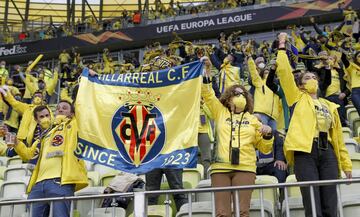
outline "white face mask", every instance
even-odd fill
[[[258,64],[258,68],[260,69],[264,69],[266,65],[264,65],[266,64],[262,62]]]

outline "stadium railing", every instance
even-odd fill
[[[309,187],[310,189],[312,211],[312,215],[316,217],[316,211],[314,193],[314,186],[323,186],[336,185],[337,189],[338,207],[339,216],[344,217],[340,185],[349,184],[360,183],[360,178],[354,178],[352,179],[324,180],[320,181],[313,181],[290,183],[284,183],[260,185],[236,186],[211,188],[170,190],[146,191],[139,191],[127,193],[104,194],[100,195],[90,195],[82,196],[62,197],[52,198],[34,199],[7,201],[0,201],[0,208],[4,206],[10,206],[9,217],[13,217],[15,205],[29,205],[30,211],[26,215],[32,217],[31,212],[33,204],[37,202],[45,202],[50,203],[50,217],[53,217],[53,204],[57,201],[71,201],[71,216],[73,216],[74,206],[74,201],[85,200],[91,200],[91,209],[89,213],[91,217],[95,216],[94,212],[95,208],[95,200],[98,199],[112,198],[113,203],[112,212],[112,216],[115,216],[115,211],[116,205],[115,198],[122,197],[131,197],[134,201],[134,206],[133,217],[142,217],[147,216],[147,197],[157,195],[166,195],[166,212],[166,216],[170,216],[170,209],[171,209],[169,201],[170,195],[177,194],[186,194],[188,197],[188,212],[187,216],[191,217],[193,212],[192,207],[193,194],[209,192],[211,193],[211,215],[215,217],[215,192],[230,191],[233,193],[235,202],[234,213],[236,217],[240,217],[239,196],[239,191],[244,190],[260,190],[260,203],[261,217],[265,217],[264,199],[264,195],[263,191],[266,189],[284,189],[284,194],[285,216],[290,217],[290,213],[288,193],[288,189],[292,187]]]

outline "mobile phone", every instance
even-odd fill
[[[318,144],[318,148],[321,149],[325,150],[328,149],[328,133],[326,132],[319,132]]]
[[[232,147],[231,150],[231,164],[234,165],[239,165],[240,155],[240,149],[237,147]]]

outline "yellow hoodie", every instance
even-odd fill
[[[266,84],[266,79],[264,80],[261,78],[256,68],[256,64],[252,58],[249,58],[248,62],[248,66],[252,81],[253,86],[255,87],[254,100],[254,112],[261,113],[265,114],[271,117],[275,120],[279,119],[279,114],[281,111],[281,104],[279,96],[273,93],[273,91],[268,88]]]
[[[61,185],[70,184],[75,184],[75,191],[82,189],[88,185],[88,181],[86,168],[83,160],[78,159],[74,154],[75,149],[77,146],[77,135],[78,129],[76,119],[74,118],[63,122],[55,127],[40,140],[35,141],[31,147],[26,147],[24,143],[20,142],[15,147],[15,151],[24,161],[28,161],[35,156],[38,142],[41,142],[39,154],[39,158],[33,172],[28,185],[27,192],[28,194],[38,180],[38,176],[44,171],[40,171],[41,161],[45,160],[50,163],[55,162],[47,159],[50,154],[61,152],[62,157],[60,158],[61,166],[60,164]],[[44,147],[47,146],[47,153],[44,153]],[[50,165],[47,167],[56,167],[60,165]],[[43,157],[44,154],[48,156],[44,157]]]
[[[259,131],[262,125],[255,116],[247,112],[239,114],[232,114],[232,122],[231,119],[231,112],[224,106],[221,103],[216,97],[212,89],[211,85],[202,85],[202,96],[214,119],[216,127],[217,137],[217,144],[215,148],[215,162],[211,166],[211,170],[221,171],[222,170],[235,170],[256,172],[256,149],[266,154],[270,153],[272,150],[273,138],[267,140],[263,138]],[[238,141],[240,138],[240,161],[239,165],[233,165],[230,163],[229,152],[229,145],[231,134],[231,121],[236,129],[234,133],[234,139],[232,143],[232,147],[238,147]],[[238,128],[241,121],[240,134],[238,136]]]
[[[285,140],[284,147],[284,153],[288,163],[292,166],[294,163],[294,151],[299,151],[309,153],[311,152],[314,137],[316,129],[316,116],[314,102],[311,96],[307,93],[302,91],[296,86],[289,61],[285,51],[279,50],[277,57],[277,74],[280,80],[281,85],[284,91],[286,99],[289,105],[292,106],[296,104]],[[329,131],[334,151],[337,156],[339,171],[352,171],[352,164],[348,152],[344,143],[341,124],[337,110],[337,105],[321,98],[319,99],[321,103],[327,105],[330,111],[332,119],[332,125]]]
[[[52,96],[55,91],[56,85],[58,81],[58,73],[55,69],[54,73],[54,77],[53,78],[49,78],[47,77],[45,81],[46,85],[46,93],[50,96]],[[39,90],[38,87],[38,79],[36,78],[30,78],[33,77],[28,75],[30,74],[27,74],[24,82],[27,88],[29,89],[31,96],[33,96],[35,92]],[[44,97],[46,95],[45,93]]]
[[[19,113],[22,117],[19,127],[17,135],[18,140],[26,140],[26,143],[30,145],[32,143],[34,132],[36,128],[37,124],[33,115],[33,111],[37,105],[32,104],[28,104],[18,101],[9,93],[5,96],[5,100],[12,106],[15,111]],[[49,107],[50,114],[52,115],[51,109]]]

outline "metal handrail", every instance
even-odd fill
[[[223,187],[205,188],[197,189],[190,189],[192,190],[186,189],[166,190],[146,191],[143,193],[153,195],[172,193],[200,193],[212,191],[214,192],[225,191],[248,190],[257,189],[276,188],[295,187],[318,186],[335,185],[339,184],[343,184],[360,183],[360,177],[355,177],[357,178],[349,179],[341,179],[329,180],[309,181],[289,183],[266,184],[254,185],[235,186]]]
[[[34,199],[22,200],[14,200],[0,201],[0,206],[11,206],[10,211],[10,216],[13,216],[15,205],[22,204],[30,204],[30,210],[27,214],[31,216],[33,204],[39,202],[45,202],[50,203],[50,216],[53,217],[53,205],[55,201],[61,201],[70,200],[70,216],[73,217],[74,205],[74,201],[83,200],[91,200],[91,209],[89,213],[93,217],[95,216],[95,200],[97,199],[112,198],[113,202],[112,215],[115,216],[115,197],[130,197],[134,199],[134,217],[142,217],[147,215],[147,196],[154,195],[165,194],[167,203],[165,209],[166,216],[169,216],[170,203],[168,203],[170,194],[179,194],[183,193],[188,195],[188,211],[189,216],[192,216],[192,194],[195,193],[211,192],[211,212],[213,217],[215,217],[215,192],[224,191],[230,191],[234,193],[236,203],[234,208],[236,216],[239,216],[240,208],[238,203],[239,199],[239,191],[243,190],[256,189],[260,189],[260,209],[261,217],[265,217],[264,198],[264,189],[273,188],[283,188],[285,195],[285,216],[290,217],[290,213],[288,197],[288,187],[310,187],[312,213],[315,217],[316,213],[316,208],[314,194],[314,186],[336,185],[338,201],[338,206],[340,217],[344,217],[343,207],[342,203],[340,185],[345,184],[360,183],[360,176],[352,179],[344,179],[328,180],[312,181],[288,183],[266,184],[257,185],[235,186],[221,187],[211,188],[191,189],[167,190],[147,191],[141,191],[122,193],[109,194],[76,196]]]
[[[234,186],[222,187],[207,188],[193,189],[183,189],[165,190],[145,191],[141,191],[142,194],[149,195],[172,194],[189,193],[200,193],[209,192],[232,191],[256,189],[278,188],[295,187],[318,186],[332,185],[345,184],[360,183],[360,176],[352,179],[343,179],[327,180],[311,181],[288,183],[267,184],[255,185]],[[136,192],[128,192],[126,193],[119,193],[96,195],[73,196],[67,197],[58,197],[50,198],[18,200],[8,201],[0,201],[0,206],[7,205],[29,203],[38,202],[42,202],[70,200],[100,199],[106,198],[121,197],[133,197]]]

